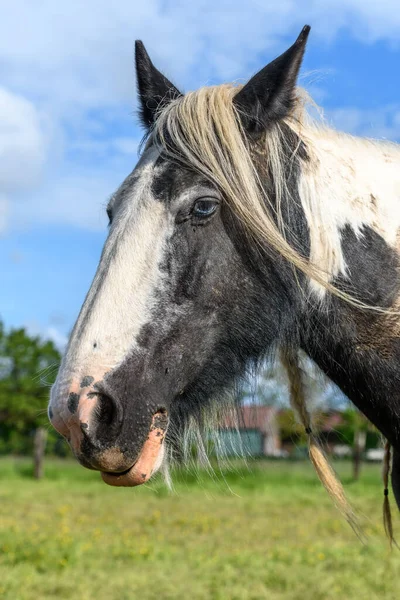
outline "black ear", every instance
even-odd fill
[[[155,68],[142,42],[138,39],[135,43],[135,54],[138,94],[140,103],[140,117],[143,124],[146,128],[150,127],[155,121],[157,109],[177,97],[182,95],[172,83],[161,73]]]
[[[296,82],[303,57],[307,40],[311,26],[305,25],[296,41],[287,51],[270,63],[255,75],[249,81],[234,97],[234,103],[240,114],[242,124],[247,132],[257,134],[266,129],[269,124],[283,118],[291,111],[294,102]]]

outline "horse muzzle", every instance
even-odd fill
[[[152,418],[152,422],[148,436],[144,444],[138,460],[129,468],[126,471],[118,473],[106,471],[102,471],[102,477],[104,482],[110,485],[117,486],[127,486],[125,487],[136,486],[145,483],[161,465],[164,455],[164,446],[163,442],[165,437],[168,421],[166,414],[158,411]]]
[[[138,401],[124,405],[106,388],[103,382],[94,383],[94,378],[85,378],[90,382],[85,386],[75,384],[70,386],[66,394],[60,395],[55,388],[49,408],[49,419],[58,432],[66,438],[79,462],[85,467],[101,471],[102,477],[106,484],[117,486],[135,486],[146,482],[161,466],[164,454],[164,441],[168,424],[168,415],[166,409],[148,402]]]

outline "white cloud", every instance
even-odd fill
[[[46,158],[46,137],[39,113],[32,103],[25,99],[4,89],[0,88],[0,188],[6,192],[18,189],[28,188],[37,183],[42,171]]]
[[[68,337],[61,332],[54,326],[50,326],[42,332],[42,338],[48,340],[54,341],[53,342],[60,351],[64,350],[66,346],[68,341]]]
[[[79,152],[81,156],[87,159],[89,158],[93,161],[116,155],[118,159],[120,155],[128,155],[135,158],[138,154],[140,140],[135,137],[125,136],[127,137],[113,137],[99,140],[86,137],[77,140],[70,143],[69,147],[72,152]]]
[[[0,54],[2,58],[2,80],[12,88],[35,94],[43,102],[57,103],[62,111],[74,110],[77,105],[94,107],[121,102],[133,104],[133,43],[135,38],[143,38],[157,63],[179,81],[205,83],[210,77],[225,78],[246,76],[248,67],[256,64],[258,53],[267,49],[281,49],[288,39],[292,39],[306,21],[313,25],[313,36],[321,40],[333,38],[344,27],[353,35],[367,42],[383,39],[395,42],[400,39],[400,13],[397,0],[288,0],[278,2],[226,0],[198,0],[191,2],[155,0],[121,1],[111,5],[107,0],[87,0],[83,2],[60,0],[55,7],[53,0],[43,0],[39,3],[16,0],[3,11],[0,27]]]
[[[105,208],[108,197],[114,192],[117,186],[128,172],[123,174],[118,171],[114,173],[108,171],[107,173],[88,168],[84,173],[73,172],[61,174],[56,178],[52,178],[39,190],[31,194],[28,198],[21,200],[13,206],[13,216],[19,228],[27,229],[36,223],[50,226],[54,224],[70,225],[89,230],[105,230],[107,223]]]
[[[318,34],[332,39],[342,29],[348,30],[353,37],[365,43],[372,43],[378,40],[386,40],[398,46],[400,37],[400,14],[398,0],[316,0],[303,2],[310,10],[310,21],[318,31]]]
[[[53,341],[57,348],[62,352],[65,348],[68,341],[68,337],[56,327],[54,325],[50,325],[44,326],[36,320],[31,320],[25,324],[25,328],[29,336],[40,337],[44,341],[48,340]]]
[[[107,112],[114,115],[129,115],[135,104],[133,44],[135,38],[143,38],[157,66],[185,89],[210,82],[245,77],[259,66],[259,54],[267,50],[272,55],[282,50],[296,35],[304,23],[309,22],[313,27],[313,36],[321,44],[328,43],[343,29],[366,44],[380,39],[397,45],[400,36],[400,13],[397,0],[285,0],[278,2],[260,0],[197,0],[193,2],[154,0],[122,0],[112,4],[107,0],[67,0],[33,2],[26,0],[15,0],[2,11],[0,23],[0,50],[3,88],[0,92],[0,158],[0,222],[6,219],[7,200],[13,223],[40,221],[92,226],[93,220],[87,219],[86,214],[104,201],[115,178],[111,168],[104,169],[103,159],[109,155],[111,161],[131,153],[134,163],[137,132],[110,130],[97,135]],[[97,173],[92,164],[82,173],[82,155],[100,161]],[[40,183],[41,177],[46,179],[40,194],[31,192]],[[20,200],[24,188],[25,200]]]
[[[394,141],[400,141],[400,105],[392,105],[376,109],[359,109],[355,107],[345,107],[338,109],[329,111],[326,116],[328,121],[332,123],[337,129],[356,135],[379,139],[384,139]]]
[[[5,228],[8,209],[8,200],[16,193],[31,189],[39,184],[47,157],[47,145],[48,139],[44,121],[33,103],[0,87],[0,232]]]

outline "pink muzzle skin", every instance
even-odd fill
[[[76,455],[79,455],[82,441],[84,437],[84,431],[89,433],[93,412],[97,402],[96,391],[94,387],[94,377],[84,377],[81,382],[74,381],[69,390],[67,400],[59,403],[56,402],[53,411],[53,417],[51,421],[56,430],[67,439],[72,449]]]
[[[155,471],[160,465],[162,457],[163,447],[163,443],[167,428],[168,419],[165,413],[158,412],[153,416],[149,434],[138,459],[134,465],[124,473],[119,473],[101,472],[103,480],[107,485],[130,487],[137,486],[147,482]]]
[[[168,423],[168,418],[165,412],[159,411],[153,415],[149,433],[138,458],[134,465],[125,470],[126,459],[118,447],[108,449],[96,456],[96,468],[100,470],[105,483],[115,486],[136,486],[147,482],[161,464],[164,450],[163,445]],[[51,420],[53,425],[67,440],[77,458],[81,455],[81,448],[84,437],[90,437],[90,432],[94,419],[94,410],[98,401],[95,387],[93,383],[94,379],[90,377],[90,385],[84,386],[75,383],[70,389],[67,402],[63,403],[61,407],[56,406]]]

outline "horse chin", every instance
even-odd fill
[[[101,473],[103,481],[108,485],[126,487],[131,487],[140,485],[148,481],[153,474],[159,469],[163,461],[165,448],[163,443],[166,431],[166,417],[153,416],[153,423],[148,438],[144,444],[140,455],[137,461],[128,469],[121,473],[103,472]]]

